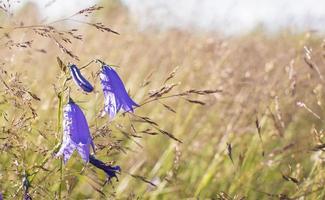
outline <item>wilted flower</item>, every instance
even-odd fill
[[[127,112],[129,111],[133,112],[133,106],[138,106],[129,96],[126,90],[122,81],[116,72],[111,67],[107,65],[103,65],[102,68],[100,75],[101,85],[102,85],[105,101],[105,105],[104,110],[109,114],[110,118],[112,118],[118,113],[121,108],[125,111]]]
[[[93,91],[93,87],[82,75],[80,71],[77,67],[76,65],[71,65],[69,66],[71,77],[72,75],[72,78],[76,84],[80,87],[86,92],[91,92]]]
[[[120,166],[113,166],[107,165],[103,162],[95,158],[94,156],[90,155],[89,158],[89,162],[96,167],[102,170],[106,173],[107,177],[108,181],[109,180],[114,177],[118,180],[118,178],[116,174],[121,172],[121,170]]]
[[[60,149],[56,156],[63,156],[64,164],[70,158],[75,149],[76,149],[84,161],[87,162],[89,161],[90,149],[90,145],[92,145],[94,151],[94,145],[90,133],[87,121],[82,111],[77,104],[75,104],[71,98],[68,103],[64,108],[63,119],[63,141]]]

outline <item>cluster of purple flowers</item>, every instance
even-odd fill
[[[89,163],[102,170],[107,174],[108,180],[114,177],[117,178],[117,173],[120,173],[121,170],[119,166],[113,166],[107,165],[103,162],[95,158],[95,156],[90,154],[90,149],[92,148],[95,154],[95,146],[92,139],[87,121],[84,114],[78,105],[69,97],[69,102],[63,107],[63,141],[60,149],[56,155],[59,156],[63,156],[64,164],[68,161],[74,151],[77,150],[84,162]],[[133,112],[133,107],[138,106],[129,96],[122,81],[114,69],[108,65],[103,63],[100,73],[100,81],[104,96],[104,109],[112,120],[121,109],[127,112]],[[72,65],[69,67],[71,76],[75,83],[85,92],[93,92],[93,86],[85,79],[76,65]]]

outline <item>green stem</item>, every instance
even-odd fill
[[[61,131],[62,124],[61,123],[62,113],[63,95],[62,95],[65,91],[64,87],[65,88],[67,81],[70,79],[66,78],[64,82],[62,87],[63,89],[58,95],[59,100],[58,105],[58,109],[57,120],[58,118],[57,125],[57,133],[59,134]],[[61,146],[61,142],[63,137],[63,134],[61,134],[61,141],[58,141],[56,145],[50,150],[42,161],[38,166],[45,166],[48,161],[52,158],[54,153],[58,152]],[[29,181],[31,185],[36,176],[41,170],[43,168],[38,168],[32,173],[30,173],[29,177]],[[61,159],[60,169],[61,173],[60,177],[60,181],[59,196],[61,200],[61,192],[63,176],[63,170],[62,172],[63,166],[63,160]],[[13,196],[15,198],[21,190],[22,189],[22,185],[21,185]]]
[[[61,123],[62,119],[61,121],[62,113],[62,107],[63,99],[62,101],[63,97],[62,99],[62,93],[59,93],[58,96],[59,100],[57,116],[58,121],[57,122],[57,133],[60,133],[61,131]],[[63,173],[63,161],[61,157],[60,168],[60,177],[59,194],[59,199],[61,200],[62,198],[61,194],[62,192]],[[60,141],[62,141],[63,136],[61,133]]]

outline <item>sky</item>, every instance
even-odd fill
[[[237,34],[249,32],[258,26],[263,28],[271,32],[275,32],[284,28],[289,28],[295,31],[304,31],[309,30],[325,32],[325,0],[120,0],[127,7],[134,18],[136,18],[139,24],[139,29],[142,30],[151,27],[158,29],[178,28],[185,29],[193,29],[208,31],[220,31],[226,34]],[[51,20],[70,15],[75,12],[81,9],[95,4],[98,0],[30,0],[36,3],[41,8],[43,16],[47,16],[49,21]],[[28,0],[21,0],[22,3]]]

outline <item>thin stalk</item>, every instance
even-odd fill
[[[62,125],[61,127],[62,108],[63,100],[62,93],[66,90],[64,89],[58,94],[59,101],[58,103],[58,107],[57,120],[58,118],[57,125],[57,133],[60,133]],[[52,157],[54,153],[58,151],[61,146],[61,144],[59,141],[48,153],[41,163],[40,162],[39,166],[44,166]],[[60,175],[60,180],[59,195],[59,199],[61,199],[61,194],[63,175],[63,170],[62,172],[63,166],[63,161],[61,157],[60,170],[61,174]],[[30,184],[31,184],[38,173],[40,172],[41,168],[37,168],[29,177],[31,178],[29,180]],[[16,197],[19,192],[22,188],[22,187],[23,186],[19,187],[15,194],[14,193],[13,197]],[[63,84],[63,88],[64,88],[68,80],[69,79],[66,79]],[[63,137],[63,136],[61,133],[61,142]]]
[[[61,123],[62,119],[61,121],[62,113],[62,106],[63,102],[62,93],[59,93],[58,96],[59,100],[58,104],[57,119],[58,119],[57,124],[57,133],[60,133],[61,131]],[[62,198],[61,193],[62,195],[62,190],[63,174],[63,160],[61,157],[60,168],[60,177],[59,194],[59,199],[61,200]],[[60,141],[62,141],[63,137],[63,136],[61,133]]]
[[[95,62],[95,60],[91,60],[91,61],[84,65],[85,66],[80,67],[80,71],[81,70],[87,67],[94,62]]]

